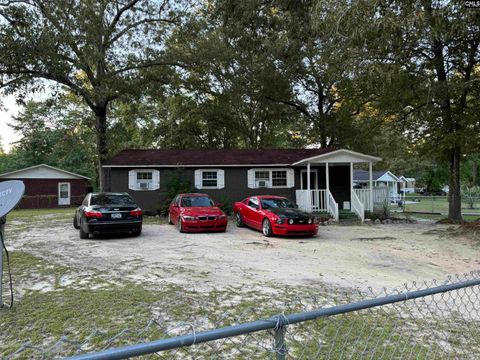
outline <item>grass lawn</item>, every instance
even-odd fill
[[[229,283],[221,288],[197,291],[196,287],[205,280],[206,275],[187,271],[192,280],[187,285],[174,282],[181,277],[181,263],[168,275],[150,264],[131,259],[122,266],[131,272],[135,265],[157,276],[156,278],[132,277],[128,280],[118,272],[120,263],[99,270],[86,259],[80,264],[71,260],[80,253],[78,238],[68,237],[62,240],[54,237],[39,241],[33,247],[32,240],[48,236],[36,233],[22,247],[17,245],[10,253],[15,293],[14,308],[0,310],[0,358],[30,359],[72,356],[79,352],[95,351],[227,326],[267,318],[280,313],[289,314],[364,299],[355,292],[326,285],[321,279],[310,285],[288,286],[279,282],[265,283],[256,276],[241,284]],[[445,338],[442,331],[453,324],[446,324],[444,317],[432,319],[412,318],[408,313],[387,307],[321,319],[287,327],[286,340],[290,356],[294,358],[352,358],[379,357],[400,358],[399,349],[409,348],[420,359],[428,358],[431,352],[444,354],[439,346]],[[258,359],[275,358],[272,349],[272,332],[264,332],[182,349],[175,353],[171,352],[161,353],[160,358],[169,359],[200,358],[245,358]],[[10,231],[12,244],[40,222],[64,232],[67,226],[70,230],[74,208],[41,210],[19,210],[11,213],[8,219],[18,221]],[[61,260],[51,252],[52,247],[58,247],[61,240],[69,253]],[[174,250],[187,256],[186,262],[192,261],[194,253],[189,254],[187,239]],[[460,335],[475,339],[471,331],[464,331],[460,320],[452,329]],[[164,224],[167,218],[145,218],[147,224]],[[82,245],[96,249],[102,246],[94,241],[86,241]],[[111,250],[112,244],[106,241],[102,245]],[[109,262],[112,256],[110,252],[103,260]],[[91,257],[96,258],[99,252],[95,249]],[[297,245],[301,248],[307,245],[303,241]],[[7,289],[3,300],[8,302]],[[175,233],[175,240],[183,236]]]
[[[448,213],[448,198],[441,196],[436,197],[434,196],[406,196],[406,202],[403,209],[406,212],[413,212],[436,213],[440,213],[444,215]],[[475,208],[471,209],[469,205],[465,202],[462,202],[462,213],[470,215],[474,215],[478,214],[480,217],[480,209],[476,203]],[[391,206],[392,211],[397,211],[402,210],[402,207],[395,204]]]
[[[72,207],[68,208],[64,208],[42,209],[21,209],[12,211],[8,215],[7,220],[25,220],[32,217],[49,216],[53,216],[57,215],[61,217],[66,217],[71,215],[72,219],[75,212],[75,208]]]

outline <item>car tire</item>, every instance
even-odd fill
[[[88,239],[89,237],[89,233],[83,231],[83,229],[80,223],[79,229],[79,233],[80,239]]]
[[[262,223],[262,231],[263,235],[267,237],[271,237],[273,234],[272,227],[270,221],[266,218],[265,218]]]
[[[170,213],[168,213],[168,224],[173,225],[173,223],[171,219]]]
[[[183,233],[184,232],[181,218],[178,218],[177,223],[177,227],[180,233]]]
[[[73,227],[78,230],[80,228],[78,224],[77,216],[75,215],[73,219]]]
[[[244,227],[245,223],[244,225],[243,218],[240,212],[237,212],[235,216],[236,223],[237,227]]]

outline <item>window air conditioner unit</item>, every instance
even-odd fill
[[[148,189],[149,187],[149,182],[140,182],[139,185],[140,189]]]
[[[256,182],[256,186],[259,188],[264,188],[268,187],[269,183],[268,181],[264,180],[257,180]]]

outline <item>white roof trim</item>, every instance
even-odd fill
[[[74,176],[85,179],[90,180],[90,178],[82,175],[71,172],[58,168],[45,164],[41,164],[37,165],[21,169],[1,174],[0,173],[0,178],[8,175],[12,175],[16,173],[22,172],[37,168],[44,167],[57,171],[65,173]]]
[[[316,161],[321,162],[323,162],[318,160],[320,160],[337,155],[343,154],[344,155],[348,155],[360,158],[365,161],[362,162],[377,162],[382,160],[381,158],[372,156],[349,150],[344,149],[340,149],[334,151],[308,158],[299,161],[292,164],[293,165],[299,165],[308,162]],[[323,161],[326,162],[328,161]]]
[[[398,182],[399,180],[400,179],[391,172],[390,171],[386,171],[383,175],[378,178],[377,181],[383,181],[385,180],[380,180],[383,176],[387,175],[391,177],[396,181]]]

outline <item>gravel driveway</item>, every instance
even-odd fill
[[[48,221],[46,226],[41,222],[23,223],[19,221],[10,224],[7,244],[10,249],[24,251],[62,265],[77,268],[79,273],[95,269],[104,274],[110,274],[140,281],[167,282],[206,291],[234,286],[240,286],[255,290],[277,289],[282,286],[308,286],[322,284],[334,287],[375,288],[399,286],[406,282],[417,280],[444,279],[447,274],[463,273],[479,268],[480,249],[468,239],[451,235],[455,227],[430,223],[406,224],[341,226],[336,225],[322,226],[317,236],[312,238],[266,238],[259,232],[246,228],[237,228],[231,221],[226,233],[190,234],[180,234],[174,226],[169,225],[145,224],[141,237],[111,237],[98,239],[80,240],[69,219]]]

